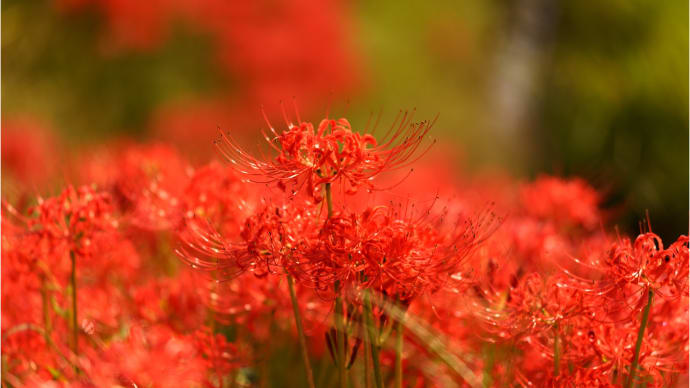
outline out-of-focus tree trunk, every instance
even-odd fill
[[[507,27],[504,34],[504,39],[497,52],[493,79],[489,84],[489,104],[492,113],[489,124],[496,137],[497,145],[505,158],[509,158],[512,165],[519,169],[524,167],[533,149],[529,136],[531,117],[535,93],[538,87],[539,73],[545,60],[548,60],[548,47],[553,38],[558,6],[558,2],[550,0],[517,0],[508,6]]]

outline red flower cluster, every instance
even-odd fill
[[[446,284],[451,276],[460,270],[467,254],[487,236],[489,229],[469,218],[449,226],[439,220],[433,221],[425,216],[415,220],[412,216],[406,216],[387,206],[378,206],[359,213],[335,213],[325,221],[317,236],[310,241],[305,241],[291,252],[291,260],[287,263],[288,271],[303,282],[319,291],[323,295],[333,290],[335,282],[348,289],[369,289],[390,297],[406,305],[419,295],[436,291]]]
[[[361,185],[372,187],[372,180],[384,171],[393,171],[409,165],[432,126],[432,122],[423,121],[418,123],[412,122],[413,115],[406,112],[397,118],[380,144],[372,134],[361,134],[353,131],[349,122],[345,119],[323,119],[316,128],[310,122],[301,122],[298,116],[299,125],[295,125],[286,118],[287,129],[279,135],[267,119],[272,138],[264,134],[266,141],[278,154],[273,161],[257,159],[241,149],[229,135],[221,132],[221,139],[215,143],[222,154],[243,173],[250,176],[255,181],[278,182],[283,189],[290,186],[294,195],[302,185],[317,203],[324,199],[322,194],[324,185],[338,183],[345,193],[354,194]]]
[[[525,386],[635,386],[643,383],[649,386],[668,386],[687,373],[688,237],[683,235],[666,249],[658,236],[650,232],[640,234],[633,242],[627,237],[607,235],[582,219],[585,212],[589,220],[604,220],[596,205],[596,192],[578,180],[568,181],[542,177],[532,184],[522,185],[519,205],[511,210],[512,215],[486,244],[467,259],[473,268],[469,291],[445,290],[411,309],[420,316],[426,314],[433,327],[452,341],[460,354],[491,352],[491,365],[478,360],[474,366],[477,375],[487,372],[492,385],[502,386],[516,381]],[[581,204],[553,206],[561,198],[573,198],[588,192]],[[577,212],[571,210],[576,207],[584,210]],[[425,311],[433,308],[432,316]]]
[[[171,148],[158,145],[119,145],[95,158],[76,158],[74,179],[88,184],[26,206],[2,201],[2,341],[3,381],[10,385],[102,386],[107,385],[222,387],[267,379],[267,357],[289,343],[299,343],[307,384],[314,385],[312,359],[332,357],[335,368],[321,367],[344,387],[350,379],[381,388],[390,382],[418,386],[450,384],[498,386],[669,386],[683,378],[688,371],[688,237],[683,235],[667,247],[650,229],[633,239],[605,233],[606,215],[599,207],[600,194],[581,180],[540,177],[536,182],[517,184],[503,178],[435,182],[419,172],[432,169],[422,164],[413,172],[405,168],[426,153],[429,122],[414,123],[404,114],[383,139],[353,131],[346,119],[325,119],[317,126],[302,121],[266,138],[276,155],[259,160],[225,136],[219,146],[232,165],[213,163],[195,168]]]
[[[591,230],[599,226],[602,221],[599,209],[600,195],[584,181],[580,179],[564,181],[555,177],[541,176],[532,184],[523,186],[521,192],[522,202],[530,215],[538,219],[549,219],[561,226],[576,226]]]

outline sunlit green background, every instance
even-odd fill
[[[420,119],[440,114],[434,135],[457,149],[471,170],[497,166],[519,177],[533,177],[541,173],[584,177],[604,193],[615,222],[625,231],[634,232],[646,209],[650,212],[653,229],[668,240],[688,231],[688,1],[673,0],[660,2],[629,0],[586,2],[535,0],[471,1],[428,2],[362,1],[346,4],[351,19],[348,31],[362,68],[362,87],[351,95],[334,97],[336,106],[349,99],[348,115],[355,125],[364,123],[370,112],[382,109],[390,120],[398,109],[416,107]],[[174,27],[170,39],[152,51],[127,50],[108,55],[98,48],[104,22],[98,12],[57,13],[52,2],[37,0],[7,0],[2,2],[2,116],[34,116],[58,131],[65,142],[78,150],[122,133],[142,139],[153,137],[148,129],[156,106],[173,101],[193,100],[223,93],[235,87],[232,78],[220,73],[212,56],[213,42],[182,25]]]

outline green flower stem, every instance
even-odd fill
[[[345,317],[343,311],[343,302],[340,293],[339,281],[336,281],[334,288],[336,296],[335,300],[334,323],[336,333],[334,342],[337,367],[338,367],[339,386],[342,388],[347,388],[347,372],[346,368],[347,358],[347,334],[345,330]],[[333,209],[331,183],[325,183],[325,194],[327,206],[327,216],[330,220],[333,214]]]
[[[560,360],[559,337],[559,324],[558,321],[555,325],[554,344],[554,376],[559,376],[560,372]]]
[[[336,295],[334,316],[335,336],[335,347],[336,361],[338,370],[339,386],[342,388],[347,388],[346,362],[347,354],[345,333],[343,321],[344,317],[343,312],[343,304],[342,299],[339,295],[340,290],[339,287],[339,282],[336,281],[335,288]]]
[[[370,343],[367,327],[362,330],[363,342],[364,340],[363,351],[364,373],[364,384],[365,388],[371,388],[371,369],[370,363],[371,363],[370,359],[371,355],[368,348],[368,344]]]
[[[44,325],[44,329],[47,336],[50,337],[52,330],[52,325],[50,311],[50,301],[48,291],[48,287],[47,280],[45,275],[41,275],[41,289],[42,305],[42,309]]]
[[[364,294],[365,325],[368,332],[369,344],[374,372],[375,384],[377,388],[383,388],[383,380],[381,371],[379,354],[380,350],[378,333],[376,332],[376,328],[373,321],[373,313],[369,293],[365,289]]]
[[[331,183],[326,183],[325,186],[326,198],[328,214],[328,218],[331,218],[333,214],[333,208],[331,191]]]
[[[306,371],[308,384],[309,388],[315,388],[312,370],[308,354],[305,336],[298,303],[296,296],[293,278],[289,275],[287,275],[289,290],[291,298],[294,316],[297,329],[302,356]]]
[[[645,330],[648,322],[649,316],[650,311],[653,300],[653,290],[649,289],[648,292],[648,302],[644,309],[636,343],[634,357],[631,366],[630,374],[628,382],[626,386],[629,388],[633,387],[634,382],[639,360],[639,355],[644,335]]]
[[[403,334],[404,326],[401,318],[396,323],[396,344],[395,377],[395,388],[403,388],[403,371],[402,364],[403,342]]]
[[[70,281],[72,289],[72,323],[73,345],[73,352],[75,356],[78,356],[78,339],[79,331],[77,315],[77,293],[76,270],[76,255],[74,251],[70,250],[71,270],[71,274]]]

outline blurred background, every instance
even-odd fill
[[[416,2],[404,7],[397,1],[328,1],[316,0],[231,2],[222,0],[6,0],[2,2],[2,133],[3,195],[16,175],[60,174],[65,155],[102,152],[102,145],[131,138],[141,141],[171,143],[191,160],[202,162],[215,154],[212,143],[218,125],[251,142],[265,125],[260,108],[262,104],[273,122],[280,122],[280,101],[297,101],[303,119],[318,122],[329,108],[333,115],[348,117],[355,128],[364,128],[370,116],[383,111],[380,128],[393,121],[397,110],[416,108],[418,120],[440,116],[433,131],[443,150],[451,150],[464,172],[503,170],[519,179],[530,179],[542,173],[583,177],[602,193],[613,220],[624,232],[634,233],[648,209],[654,230],[667,241],[688,232],[688,1],[611,0],[603,2],[575,2],[540,0],[505,0]],[[32,157],[17,170],[17,160],[25,160]]]

